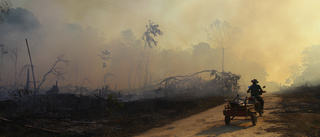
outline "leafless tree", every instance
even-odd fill
[[[231,45],[239,39],[240,29],[232,26],[227,22],[225,21],[223,22],[217,19],[218,20],[216,20],[210,24],[209,28],[206,31],[208,35],[209,40],[213,42],[215,46],[222,48],[226,46],[230,46]]]
[[[36,93],[39,93],[39,90],[43,83],[47,80],[47,76],[51,74],[54,75],[54,79],[56,78],[60,79],[62,78],[63,80],[63,76],[65,73],[62,68],[57,68],[58,63],[67,63],[71,61],[64,59],[64,54],[60,54],[62,55],[58,56],[56,61],[52,66],[50,70],[44,75],[41,81],[36,89]]]
[[[209,28],[206,31],[208,35],[209,40],[212,41],[215,46],[221,48],[222,50],[222,76],[221,78],[223,83],[221,84],[225,86],[226,86],[224,82],[225,82],[224,78],[224,74],[227,74],[225,73],[224,72],[224,49],[226,46],[230,46],[236,41],[239,39],[240,29],[237,28],[232,26],[227,22],[225,21],[223,22],[217,19],[218,20],[216,20],[210,24]],[[224,87],[223,90],[225,89]]]

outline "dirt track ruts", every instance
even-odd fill
[[[180,120],[173,122],[170,124],[159,128],[155,128],[148,131],[142,134],[136,137],[183,137],[200,136],[198,137],[205,136],[211,136],[228,137],[233,136],[242,137],[253,136],[257,137],[261,136],[266,137],[274,137],[282,135],[274,132],[267,132],[265,129],[276,126],[276,125],[266,122],[263,120],[270,119],[276,116],[270,112],[276,111],[278,102],[280,98],[272,95],[268,95],[264,97],[265,103],[265,109],[263,117],[258,117],[258,122],[256,126],[253,126],[251,120],[243,117],[237,117],[232,120],[231,121],[230,125],[225,125],[223,112],[225,104],[216,107],[195,115],[189,117],[185,119]]]

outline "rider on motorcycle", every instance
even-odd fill
[[[260,85],[256,84],[260,82],[257,81],[257,79],[253,79],[252,81],[251,79],[252,84],[248,90],[247,91],[248,94],[251,90],[251,97],[255,97],[260,103],[261,108],[263,109],[264,107],[264,100],[261,98],[260,93],[264,92],[263,91]]]

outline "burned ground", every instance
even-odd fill
[[[34,103],[35,99],[31,99],[24,103],[29,103],[30,108],[35,108],[33,109],[25,109],[21,110],[21,101],[2,101],[0,107],[1,107],[0,136],[73,136],[132,136],[146,131],[152,128],[165,125],[175,120],[182,119],[186,117],[223,103],[225,101],[220,97],[200,97],[196,98],[192,97],[181,97],[161,98],[141,100],[126,102],[121,102],[115,103],[112,108],[107,100],[102,100],[96,97],[69,95],[59,94],[61,95],[42,95],[38,100],[45,100],[48,105],[41,105],[38,103]],[[57,100],[53,101],[47,101],[56,96]],[[36,106],[31,106],[33,102]],[[33,97],[38,99],[38,96]]]

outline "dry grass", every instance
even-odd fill
[[[301,87],[296,89],[292,92],[288,94],[283,94],[278,95],[282,98],[280,111],[272,112],[278,116],[277,119],[268,120],[268,122],[275,123],[281,126],[279,127],[273,127],[266,130],[272,132],[278,132],[282,134],[286,137],[300,137],[305,136],[312,137],[316,137],[320,136],[320,113],[319,115],[320,109],[320,87]]]

